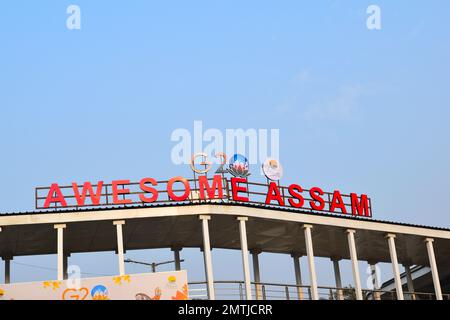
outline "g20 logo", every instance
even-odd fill
[[[235,177],[247,178],[250,174],[249,169],[249,162],[247,158],[240,154],[236,154],[231,157],[227,169],[227,155],[222,152],[214,154],[214,158],[219,159],[219,167],[215,172],[215,174],[220,174],[229,173]],[[279,181],[283,175],[283,168],[279,161],[275,159],[269,158],[262,164],[262,170],[267,179],[274,181]],[[213,163],[208,160],[208,154],[201,152],[201,153],[197,153],[192,156],[190,164],[192,170],[198,174],[205,174],[212,170]]]
[[[221,152],[213,155],[220,160],[219,168],[214,173],[219,174],[229,173],[236,177],[240,177],[245,178],[250,175],[249,170],[249,161],[245,156],[238,154],[233,155],[231,158],[227,170],[225,167],[227,164],[227,157],[225,153]],[[192,156],[190,166],[193,171],[198,174],[205,174],[212,169],[212,162],[208,161],[208,155],[205,153],[197,153]],[[202,159],[198,163],[197,159]],[[200,167],[203,166],[203,168]]]

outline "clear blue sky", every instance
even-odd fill
[[[170,158],[172,130],[179,128],[192,129],[194,120],[202,120],[206,128],[233,128],[280,129],[281,155],[286,174],[286,183],[297,182],[305,186],[319,185],[326,189],[365,192],[373,198],[374,218],[450,228],[448,202],[450,186],[450,138],[449,84],[450,30],[448,19],[449,1],[315,1],[313,5],[298,1],[140,1],[3,1],[0,6],[0,84],[1,212],[27,211],[34,208],[34,186],[102,179],[106,181],[123,178],[137,179],[149,175],[159,178],[188,173],[187,168],[173,165]],[[55,256],[14,259],[12,281],[54,278],[56,272],[17,265],[23,263],[53,268],[56,264]],[[294,282],[293,268],[289,256],[262,255],[262,281]],[[81,265],[84,272],[112,274],[116,272],[115,255],[74,255],[69,262]],[[214,251],[216,279],[242,278],[239,252]],[[203,263],[199,252],[186,250],[184,254],[191,280],[203,279]],[[382,15],[382,31],[369,31],[366,27],[366,7],[371,4],[380,5]],[[71,3],[81,7],[81,30],[68,30],[66,9]],[[169,251],[128,252],[128,257],[150,261],[172,257]],[[319,267],[325,274],[318,279],[320,284],[331,284],[331,264],[323,262]],[[144,268],[128,266],[128,272],[143,272]],[[385,280],[392,275],[388,267],[382,276]],[[352,281],[349,273],[344,275],[347,284]],[[225,267],[226,261],[234,261],[232,268]],[[303,260],[305,279],[308,270]]]

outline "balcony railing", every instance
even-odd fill
[[[256,300],[312,300],[311,287],[304,285],[300,286],[290,284],[268,283],[256,283],[252,282],[252,297]],[[216,299],[227,300],[245,300],[246,294],[245,289],[245,285],[243,281],[215,281],[214,284]],[[318,286],[319,300],[356,300],[355,288],[341,288],[322,286]],[[371,290],[363,289],[363,300],[397,300],[396,291]],[[191,300],[199,300],[208,299],[207,288],[207,284],[204,282],[189,282],[189,296]],[[413,292],[404,292],[404,300],[436,300],[435,293]],[[443,294],[443,300],[450,300],[450,294]]]

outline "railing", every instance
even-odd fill
[[[252,297],[256,300],[312,300],[311,286],[274,283],[258,283],[252,282]],[[216,299],[227,300],[245,300],[246,294],[245,289],[245,285],[243,281],[215,281],[214,284]],[[322,286],[318,286],[318,295],[320,300],[356,300],[356,293],[354,288],[341,288]],[[396,291],[369,290],[362,290],[364,300],[397,300]],[[208,295],[206,282],[189,282],[189,296],[191,300],[208,299]],[[435,293],[411,292],[404,292],[404,296],[405,300],[436,300]],[[450,294],[443,294],[443,300],[450,300]]]

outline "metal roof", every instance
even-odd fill
[[[120,210],[158,207],[197,206],[210,205],[233,206],[241,206],[255,208],[260,208],[288,212],[292,212],[310,215],[316,215],[327,216],[333,218],[366,221],[396,225],[430,229],[435,230],[450,231],[450,228],[430,226],[409,223],[397,222],[376,219],[357,216],[350,216],[311,211],[291,208],[282,207],[274,205],[269,205],[241,202],[218,202],[206,200],[203,200],[199,203],[193,203],[189,202],[177,203],[153,204],[117,206],[113,206],[91,207],[75,209],[60,209],[20,212],[0,213],[0,216],[35,215],[62,213],[87,212]]]

